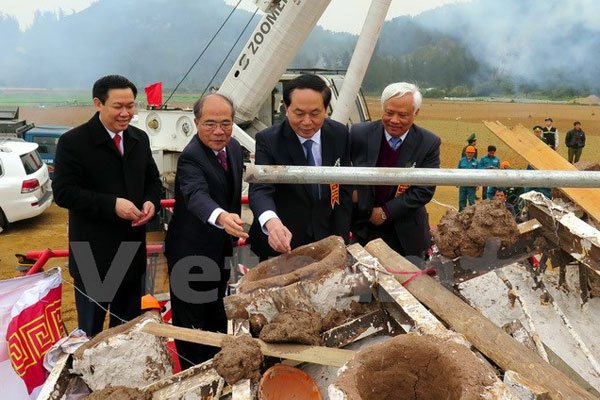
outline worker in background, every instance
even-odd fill
[[[503,204],[504,204],[507,209],[512,215],[515,219],[516,218],[516,214],[515,209],[512,204],[510,204],[507,200],[507,194],[505,189],[500,187],[499,187],[495,189],[495,193],[493,199],[495,201],[499,201]]]
[[[235,238],[247,238],[241,217],[241,194],[243,165],[241,145],[232,137],[234,114],[234,106],[230,99],[220,94],[210,94],[196,101],[193,107],[194,121],[198,132],[184,149],[178,160],[175,184],[175,204],[174,211],[165,240],[165,253],[169,270],[172,318],[172,325],[216,332],[227,333],[227,321],[223,301],[230,272],[225,260],[232,255]],[[188,368],[212,358],[219,349],[176,339],[176,346],[182,368]]]
[[[533,132],[535,136],[543,142],[547,144],[549,143],[546,140],[546,139],[543,134],[543,127],[539,125],[537,125],[533,127]]]
[[[500,169],[500,159],[495,156],[496,151],[496,147],[493,145],[489,145],[487,149],[488,153],[479,160],[478,169]],[[487,187],[482,185],[482,198],[484,201],[487,197]]]
[[[559,149],[558,148],[559,140],[559,134],[557,128],[553,126],[553,120],[550,116],[544,119],[545,126],[543,128],[543,134],[544,140],[549,146],[555,150]]]
[[[111,312],[109,326],[113,327],[140,315],[139,300],[143,292],[142,277],[146,270],[146,225],[160,208],[161,184],[157,167],[152,156],[148,136],[144,131],[129,125],[134,115],[137,89],[133,83],[123,76],[109,75],[95,81],[92,91],[93,102],[97,112],[89,121],[63,134],[58,141],[55,159],[55,173],[52,185],[56,204],[69,210],[68,232],[70,249],[69,258],[69,271],[74,280],[78,325],[90,338],[102,331],[107,309]],[[101,293],[98,286],[90,287],[89,274],[95,274],[104,283],[110,268],[122,271],[124,275],[117,288],[112,299],[98,298],[108,293]],[[121,256],[131,248],[130,256]],[[87,248],[79,247],[83,243]]]
[[[431,132],[413,123],[422,105],[422,95],[416,85],[404,82],[389,84],[381,94],[382,118],[376,121],[354,124],[351,129],[351,151],[353,167],[440,168],[440,138]],[[423,257],[431,245],[429,219],[425,206],[432,198],[435,192],[435,186],[411,186],[400,184],[396,186],[359,186],[352,196],[356,204],[352,232],[357,241],[362,244],[377,238],[383,239],[393,250],[402,255],[410,255]]]
[[[486,192],[486,199],[493,199],[495,193],[496,187],[492,186],[488,186]],[[512,169],[509,161],[502,161],[500,164],[499,169],[502,170],[508,170]]]
[[[475,205],[475,195],[476,187],[472,186],[460,186],[459,189],[459,212],[463,210],[467,205]],[[475,157],[476,149],[472,146],[467,146],[465,150],[465,156],[461,158],[457,168],[462,169],[478,169],[478,162]]]
[[[316,241],[332,235],[338,235],[348,240],[352,206],[350,186],[332,184],[250,184],[249,193],[250,205],[254,218],[249,234],[251,250],[262,260],[290,251],[296,247]],[[285,120],[256,134],[256,145],[255,164],[262,165],[336,166],[350,166],[350,141],[347,126],[326,117],[331,97],[331,90],[321,78],[315,75],[303,74],[283,85],[283,94],[286,116]]]
[[[461,157],[465,157],[466,153],[466,150],[468,146],[473,146],[471,147],[475,148],[475,153],[474,157],[477,159],[478,154],[477,147],[477,142],[476,133],[471,133],[471,134],[467,139],[467,145],[463,148],[461,153]]]
[[[533,129],[534,135],[543,142],[547,144],[552,147],[548,141],[548,137],[544,133],[544,128],[536,124]],[[523,193],[525,193],[534,190],[539,192],[543,194],[546,198],[551,198],[551,188],[527,187],[523,187]],[[528,164],[526,170],[537,170],[532,165]],[[552,123],[552,118],[546,118],[549,119]]]
[[[565,139],[565,144],[568,149],[568,159],[569,163],[575,163],[579,161],[584,147],[586,142],[586,137],[585,133],[582,129],[580,121],[575,121],[573,129],[567,132]]]

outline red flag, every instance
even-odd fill
[[[162,105],[162,82],[157,82],[145,87],[145,91],[148,105],[154,106],[158,106]]]
[[[26,289],[14,304],[10,312],[10,318],[6,332],[6,342],[8,349],[8,355],[14,371],[21,377],[31,398],[35,398],[46,380],[48,374],[43,365],[43,359],[46,352],[65,334],[60,313],[61,301],[61,279],[60,270],[52,275],[45,277]],[[43,277],[46,273],[40,273]]]

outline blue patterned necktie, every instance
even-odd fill
[[[306,151],[307,163],[308,166],[316,166],[316,164],[312,150],[313,141],[309,139],[302,144]],[[315,184],[310,184],[310,189],[313,199],[320,199],[320,194],[319,185]]]
[[[402,139],[399,137],[391,137],[391,138],[389,141],[390,146],[393,150],[397,150],[400,146],[402,142]]]

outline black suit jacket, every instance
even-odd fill
[[[347,240],[348,236],[352,209],[350,186],[340,186],[339,195],[340,204],[332,208],[330,185],[320,185],[321,199],[314,201],[310,193],[310,185],[288,184],[251,184],[249,191],[250,206],[255,217],[249,233],[252,251],[262,258],[278,255],[268,244],[268,237],[262,230],[257,217],[267,210],[275,211],[282,222],[292,233],[291,247],[295,248],[304,244],[310,225],[315,241],[331,235],[339,235]],[[300,141],[286,119],[281,123],[259,132],[256,137],[256,153],[255,164],[260,165],[307,165],[307,160]],[[338,159],[341,166],[350,166],[350,144],[347,126],[326,118],[321,129],[321,153],[323,166],[334,166]]]
[[[406,254],[420,256],[430,245],[430,237],[428,216],[425,206],[432,198],[435,192],[435,186],[411,186],[401,195],[395,198],[395,186],[390,192],[390,200],[386,203],[391,219],[385,223],[393,223],[398,238]],[[440,168],[440,148],[441,140],[430,131],[413,124],[400,148],[400,153],[395,167]],[[353,165],[360,167],[375,167],[377,163],[381,144],[384,137],[384,128],[382,122],[378,121],[356,124],[351,127],[351,156]],[[358,215],[368,216],[374,205],[375,195],[374,186],[358,186]],[[363,239],[368,237],[370,225],[366,220],[355,222],[353,229],[354,234]]]
[[[55,170],[53,182],[54,199],[59,206],[69,209],[69,242],[82,241],[90,243],[98,271],[103,279],[122,241],[140,242],[140,246],[131,265],[118,266],[129,269],[125,278],[138,279],[146,269],[145,226],[131,227],[131,221],[120,219],[115,212],[116,197],[125,198],[132,201],[140,210],[144,202],[150,201],[154,204],[157,214],[160,209],[161,185],[157,168],[153,159],[147,135],[142,130],[129,126],[123,133],[124,155],[121,156],[96,113],[88,122],[65,133],[60,137],[57,147],[55,159]],[[69,258],[69,268],[71,275],[75,278],[79,277],[79,268],[71,250]]]
[[[202,143],[197,134],[185,148],[181,154],[178,161],[175,185],[175,202],[174,214],[169,226],[165,242],[165,253],[168,259],[170,269],[181,258],[192,255],[205,256],[213,260],[222,268],[225,257],[232,255],[233,239],[224,229],[218,228],[207,222],[212,212],[219,207],[226,211],[240,215],[241,211],[241,184],[243,163],[241,148],[238,142],[232,137],[226,148],[228,164],[228,172],[224,171],[213,151]]]

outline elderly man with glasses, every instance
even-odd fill
[[[231,100],[219,94],[211,94],[198,100],[194,105],[195,122],[198,133],[185,148],[179,157],[175,184],[175,202],[174,214],[169,226],[165,242],[165,252],[169,270],[173,325],[211,331],[226,332],[227,322],[223,301],[230,270],[225,268],[225,259],[232,256],[233,244],[236,238],[247,238],[240,215],[241,210],[242,153],[240,144],[232,137],[234,110]],[[188,368],[213,357],[218,349],[182,341],[175,341],[182,368]]]

